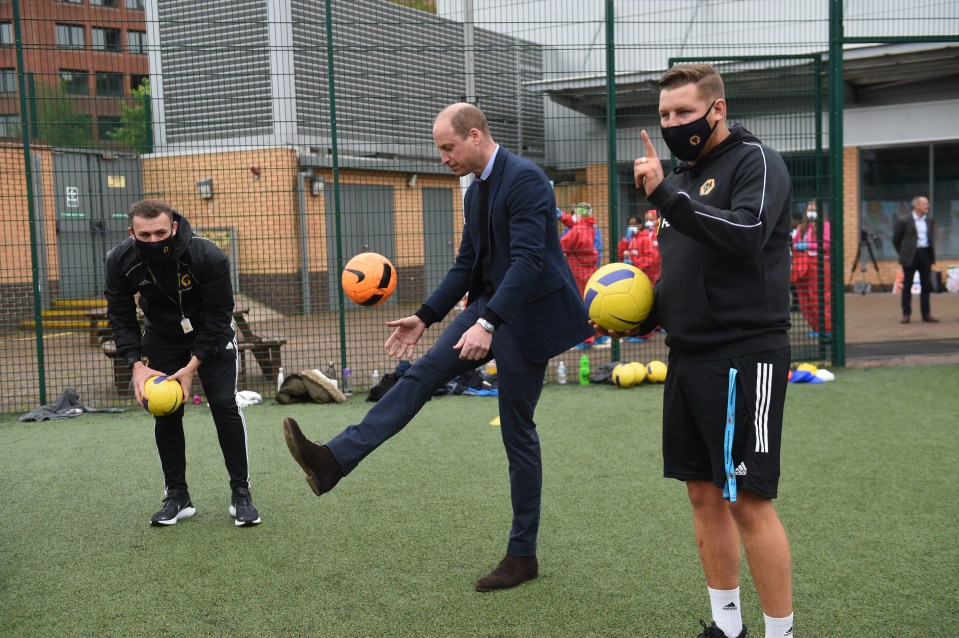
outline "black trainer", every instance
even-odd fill
[[[261,519],[253,503],[249,489],[244,487],[238,487],[233,490],[232,502],[229,508],[230,515],[234,517],[236,526],[255,525],[260,523]]]
[[[704,631],[697,636],[697,638],[750,638],[745,625],[744,624],[741,632],[736,637],[728,637],[713,621],[708,627],[704,621],[700,620],[700,623]]]
[[[168,493],[164,500],[165,506],[151,518],[151,525],[175,525],[177,521],[194,515],[196,511],[188,494],[182,494],[171,492]]]

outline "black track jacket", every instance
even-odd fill
[[[175,341],[192,341],[192,353],[202,361],[212,357],[225,340],[232,339],[233,330],[231,326],[234,303],[228,258],[212,241],[195,236],[188,221],[177,213],[172,216],[178,224],[172,260],[161,266],[149,266],[140,258],[133,238],[129,237],[107,253],[106,287],[104,293],[108,303],[108,318],[113,332],[118,354],[131,363],[141,358],[141,334],[135,306],[134,294],[140,292],[139,305],[143,312],[147,329],[152,333]],[[194,331],[185,335],[181,327],[182,315],[190,319]],[[179,301],[182,297],[182,313]]]
[[[660,324],[667,331],[666,344],[672,352],[700,360],[713,360],[771,350],[787,346],[790,323],[789,250],[791,180],[781,156],[738,124],[730,129],[730,135],[694,166],[681,163],[647,198],[660,212],[658,239],[662,260],[662,275],[655,289],[653,313],[643,324],[644,333]]]

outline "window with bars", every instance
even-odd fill
[[[125,96],[123,80],[123,74],[119,73],[96,72],[96,96]]]
[[[0,138],[6,138],[19,137],[20,133],[20,120],[18,114],[0,114]]]
[[[59,48],[83,48],[85,44],[84,29],[83,25],[61,24],[56,24],[56,43]]]
[[[89,72],[82,70],[61,69],[59,72],[60,78],[66,93],[72,95],[89,95]]]
[[[93,48],[97,50],[118,52],[121,50],[120,35],[120,30],[111,28],[93,27],[92,32]]]
[[[15,68],[0,68],[0,93],[13,93],[17,91],[17,77]]]
[[[128,49],[130,53],[147,54],[147,41],[146,32],[140,31],[130,30],[127,32],[128,44]]]
[[[10,46],[14,45],[12,22],[0,22],[0,46]]]
[[[90,4],[93,6],[99,6],[111,8],[118,8],[119,4],[118,0],[90,0]]]
[[[125,0],[125,5],[127,9],[142,10],[144,9],[144,0]]]

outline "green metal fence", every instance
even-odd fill
[[[0,411],[17,411],[54,400],[67,387],[75,387],[88,405],[129,404],[128,381],[111,353],[102,293],[105,253],[127,235],[125,212],[134,200],[162,198],[187,217],[198,233],[218,243],[231,258],[238,319],[248,329],[240,387],[273,396],[276,370],[257,356],[256,342],[276,348],[285,371],[331,368],[339,379],[348,367],[358,398],[364,395],[375,369],[381,376],[395,366],[381,346],[389,333],[383,322],[412,313],[441,280],[458,248],[465,185],[440,165],[431,138],[432,118],[444,105],[464,99],[485,110],[498,143],[539,163],[553,180],[560,209],[589,201],[603,231],[603,262],[616,259],[628,217],[650,208],[633,186],[632,159],[642,153],[638,133],[645,128],[658,140],[658,91],[654,82],[672,62],[710,60],[725,74],[730,115],[783,154],[793,175],[796,225],[810,200],[818,204],[817,238],[831,225],[831,247],[817,246],[814,314],[794,308],[794,358],[843,364],[843,243],[850,209],[843,178],[844,49],[875,43],[924,45],[923,51],[952,50],[959,22],[954,2],[752,2],[540,1],[232,0],[15,0],[0,4],[0,191],[7,231],[0,240]],[[352,254],[375,251],[391,259],[399,272],[397,291],[382,307],[362,308],[343,298],[338,275]],[[643,341],[572,351],[559,357],[571,369],[583,354],[595,362],[666,359],[662,333]],[[428,331],[421,353],[442,326]],[[872,66],[881,74],[882,56]]]

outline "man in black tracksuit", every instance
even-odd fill
[[[232,318],[234,304],[228,258],[214,243],[194,235],[188,221],[161,200],[144,200],[133,204],[129,212],[131,236],[108,253],[105,295],[108,303],[108,315],[118,353],[130,365],[137,402],[142,400],[144,382],[153,375],[167,375],[181,384],[185,397],[189,395],[194,375],[198,373],[210,406],[230,480],[232,498],[229,510],[237,525],[255,525],[261,521],[250,496],[245,420],[235,400],[237,376],[238,352]],[[165,506],[150,519],[153,525],[171,525],[195,513],[186,482],[186,460],[183,424],[184,409],[182,405],[170,415],[155,418],[154,433],[164,477]],[[146,326],[141,333],[135,298],[137,293]]]
[[[771,502],[777,495],[783,409],[789,364],[790,178],[782,158],[739,125],[729,129],[722,79],[710,64],[673,66],[660,80],[660,114],[663,139],[681,164],[667,177],[645,130],[642,135],[646,155],[634,163],[635,182],[661,214],[658,238],[662,261],[661,277],[654,290],[653,312],[632,334],[645,334],[661,324],[667,332],[668,371],[664,393],[663,439],[664,475],[684,481],[692,507],[696,539],[710,597],[713,621],[699,637],[746,638],[740,607],[739,584],[740,540],[744,548],[764,613],[767,638],[793,636],[790,552],[787,537]]]

